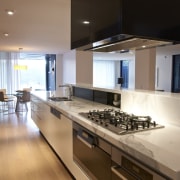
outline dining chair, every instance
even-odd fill
[[[1,111],[0,112],[9,112],[7,113],[12,112],[10,110],[14,109],[14,98],[10,98],[4,94],[4,91],[0,91],[0,97],[1,107]]]
[[[22,94],[18,96],[17,95],[17,99],[16,110],[14,111],[19,112],[26,111],[27,112],[28,111],[28,107],[27,103],[30,102],[30,91],[22,91]],[[25,105],[25,110],[23,106],[23,105]]]
[[[6,94],[6,89],[0,89],[0,92],[3,92],[4,94],[4,98],[8,98],[8,96]]]
[[[32,91],[32,88],[23,88],[23,91],[30,91],[28,92]]]

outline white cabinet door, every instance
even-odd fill
[[[31,117],[39,129],[40,129],[40,126],[41,118],[39,113],[40,109],[39,102],[40,100],[34,96],[32,94],[31,96]]]
[[[75,177],[77,178],[75,179],[81,179],[85,180],[89,179],[87,177],[82,171],[75,163],[73,160],[73,135],[72,124],[72,120],[61,114],[61,118],[60,119],[56,119],[57,122],[55,123],[56,125],[56,129],[54,132],[51,144],[56,152],[64,163]]]
[[[32,95],[31,98],[31,116],[35,123],[38,127],[41,132],[43,133],[44,137],[48,139],[49,135],[53,130],[53,128],[51,126],[55,124],[50,122],[57,118],[50,112],[51,108],[50,106],[46,104],[41,100]]]
[[[72,158],[72,121],[63,115],[61,113],[61,119],[57,119],[56,126],[56,134],[55,132],[53,142],[55,146],[55,148],[56,150],[59,155],[63,161],[63,163],[64,161],[67,165],[70,159],[71,162]]]
[[[74,162],[73,159],[73,141],[72,120],[71,120],[62,114],[61,113],[59,118],[55,116],[55,115],[51,113],[51,107],[44,102],[32,95],[31,100],[31,116],[35,123],[46,139],[51,146],[64,163],[68,169],[69,169],[76,179],[80,179],[87,180],[88,178]]]

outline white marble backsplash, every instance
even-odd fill
[[[131,113],[142,115],[148,115],[152,117],[152,119],[162,124],[164,124],[169,123],[175,125],[180,126],[180,95],[178,94],[173,94],[171,93],[167,94],[142,92],[122,91],[121,94],[121,109],[124,111]]]
[[[117,93],[121,94],[121,110],[126,112],[131,113],[138,115],[148,115],[152,117],[152,120],[154,120],[159,123],[164,124],[169,123],[173,125],[180,126],[180,93],[161,92],[159,91],[137,90],[123,89],[118,87],[94,87],[93,85],[85,84],[78,84],[73,86],[82,87],[89,89],[99,90],[109,92]]]

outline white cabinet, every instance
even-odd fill
[[[47,140],[49,136],[53,130],[54,129],[50,126],[53,126],[53,123],[51,123],[56,117],[50,113],[50,109],[51,107],[43,102],[43,101],[39,99],[34,96],[31,96],[31,116],[35,123],[38,127],[39,129],[43,134]]]
[[[72,124],[72,120],[62,114],[61,113],[60,118],[56,118],[53,122],[54,124],[53,128],[53,133],[51,133],[51,136],[49,140],[51,145],[55,151],[64,163],[66,166],[76,178],[78,180],[78,179],[82,179],[84,180],[88,179],[87,177],[75,163],[73,160],[73,137]]]
[[[87,177],[75,163],[74,164],[73,157],[73,137],[72,124],[72,120],[68,118],[61,113],[55,108],[53,108],[48,105],[44,102],[36,97],[32,95],[31,98],[31,117],[50,145],[54,150],[66,166],[77,180],[81,179],[85,180],[88,179]]]

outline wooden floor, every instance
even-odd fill
[[[43,138],[40,134],[38,129],[33,122],[30,117],[30,112],[26,113],[25,112],[18,114],[15,113],[8,115],[3,115],[3,113],[0,113],[0,180],[71,180],[72,178],[56,156]]]

